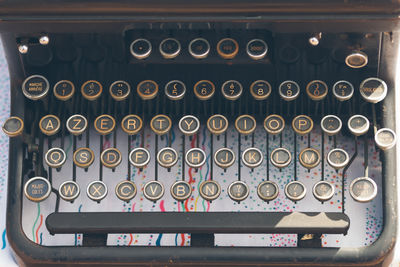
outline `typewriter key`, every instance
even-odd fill
[[[253,39],[247,43],[246,50],[246,51],[250,58],[257,60],[263,59],[266,55],[268,50],[268,46],[265,41],[264,41],[260,39]]]
[[[284,120],[280,115],[273,114],[268,116],[267,116],[265,120],[264,121],[264,127],[265,129],[268,133],[273,135],[281,133],[284,129],[285,125],[285,121]]]
[[[361,115],[353,115],[348,121],[348,127],[352,134],[356,136],[359,136],[367,133],[369,129],[370,124],[368,119],[365,116]]]
[[[289,151],[287,149],[283,148],[275,148],[271,153],[270,158],[271,162],[274,166],[279,168],[283,168],[289,165],[291,161],[291,155]]]
[[[114,130],[115,126],[115,120],[112,116],[105,114],[104,114],[97,117],[94,122],[94,126],[97,132],[102,135],[106,135],[111,133]]]
[[[91,101],[95,100],[101,96],[103,88],[100,82],[93,80],[89,80],[91,81],[86,81],[81,87],[81,92],[84,98]]]
[[[109,90],[110,94],[114,100],[119,101],[125,100],[129,95],[131,89],[129,84],[125,81],[115,81],[110,85]]]
[[[215,88],[214,84],[210,81],[206,80],[201,80],[194,85],[194,92],[197,98],[201,100],[207,100],[211,98],[214,94],[215,92]]]
[[[66,201],[72,201],[76,199],[79,195],[80,194],[80,190],[79,186],[76,182],[72,181],[67,181],[63,183],[62,183],[59,188],[59,194],[62,199]]]
[[[209,131],[213,134],[218,135],[222,134],[227,130],[229,122],[225,116],[219,114],[215,114],[208,119],[207,123],[207,127]]]
[[[190,185],[185,181],[176,181],[171,187],[170,191],[173,198],[178,201],[184,201],[190,197],[192,192],[192,189]]]
[[[163,184],[157,181],[151,181],[147,183],[146,183],[143,190],[144,195],[147,199],[155,202],[156,201],[160,199],[164,194],[165,189],[164,188]]]
[[[37,100],[42,98],[46,96],[49,90],[50,85],[49,84],[48,80],[44,77],[40,75],[32,75],[25,79],[22,85],[22,91],[24,95],[28,98],[32,100]]]
[[[165,93],[170,100],[179,100],[183,98],[186,92],[186,88],[185,84],[181,81],[177,80],[175,80],[168,82],[165,86]]]
[[[15,137],[22,134],[24,126],[23,120],[21,118],[14,116],[10,117],[4,122],[4,123],[2,127],[4,133],[8,135],[10,137]]]
[[[194,58],[198,59],[202,59],[207,57],[210,51],[210,45],[208,41],[206,39],[202,38],[197,38],[193,40],[192,40],[189,45],[189,52]]]
[[[325,181],[320,181],[316,183],[313,188],[313,194],[316,199],[322,202],[330,200],[333,197],[334,193],[334,188],[332,184]]]
[[[172,123],[171,119],[168,116],[160,114],[153,117],[150,123],[151,129],[158,135],[163,135],[169,132],[170,128],[171,129]]]
[[[313,128],[313,122],[311,118],[309,116],[305,115],[300,115],[296,117],[295,117],[292,122],[292,127],[296,133],[301,135],[305,135],[311,132]]]
[[[346,81],[337,81],[333,86],[333,90],[332,90],[335,97],[340,101],[344,101],[348,100],[352,97],[354,92],[354,88],[352,84],[350,82]]]
[[[181,46],[178,40],[177,40],[173,38],[169,38],[165,39],[160,43],[159,50],[162,56],[166,59],[170,59],[174,58],[178,56],[181,50]]]
[[[26,197],[30,200],[34,202],[40,202],[48,198],[51,192],[51,186],[50,182],[46,179],[42,177],[33,177],[27,181],[24,187],[24,193]]]
[[[225,98],[229,100],[236,100],[241,96],[243,89],[242,85],[237,81],[233,80],[229,80],[229,81],[224,82],[221,88],[222,93]]]
[[[136,196],[137,190],[135,183],[131,181],[123,181],[119,183],[118,183],[116,187],[115,188],[115,193],[119,199],[124,201],[128,202]]]
[[[334,135],[340,132],[342,126],[342,122],[340,118],[334,115],[326,115],[321,121],[321,127],[324,132],[329,135]]]
[[[237,54],[239,50],[239,46],[236,40],[230,38],[227,38],[220,40],[217,45],[217,51],[220,56],[225,59],[233,59]]]
[[[261,165],[261,164],[263,160],[263,156],[261,152],[258,148],[248,148],[243,152],[242,157],[242,161],[247,167],[251,168],[255,168]]]
[[[387,150],[393,147],[396,143],[396,135],[394,131],[388,128],[382,128],[377,131],[375,135],[375,142],[379,148],[383,150]]]
[[[87,120],[84,116],[77,114],[75,114],[68,118],[67,123],[66,121],[66,126],[69,132],[74,135],[79,135],[83,133],[87,128]]]
[[[157,153],[157,161],[162,167],[169,168],[173,167],[177,162],[178,160],[178,156],[177,151],[170,147],[166,147],[162,149]]]
[[[237,131],[241,134],[246,135],[252,134],[256,128],[256,122],[255,118],[249,115],[242,115],[238,117],[235,122],[235,127]]]
[[[228,194],[231,199],[238,202],[245,200],[248,197],[249,193],[249,189],[247,185],[247,184],[242,181],[236,181],[232,183],[231,183],[228,188]]]
[[[382,80],[378,78],[369,78],[365,80],[360,84],[360,93],[363,98],[368,102],[373,103],[377,103],[381,101],[386,97],[388,88],[387,89],[387,84]]]
[[[138,133],[142,129],[143,125],[142,119],[139,116],[131,114],[132,115],[129,115],[125,116],[121,122],[121,126],[123,131],[127,133],[129,135],[134,135]]]
[[[133,41],[130,46],[130,51],[133,56],[138,59],[144,59],[148,57],[151,53],[152,47],[151,43],[148,40],[144,39],[137,39]]]
[[[75,86],[74,85],[71,81],[65,80],[61,80],[54,85],[53,92],[56,98],[60,100],[65,101],[69,100],[74,94],[75,90]]]
[[[59,168],[65,163],[66,159],[66,155],[63,149],[59,148],[50,148],[45,155],[45,161],[47,165],[53,168]]]
[[[339,169],[343,168],[347,165],[349,161],[349,157],[348,153],[344,150],[339,148],[335,148],[328,153],[327,158],[328,164],[335,169]]]
[[[58,117],[54,115],[47,115],[43,117],[42,118],[39,123],[39,127],[42,132],[43,133],[49,136],[55,135],[59,130],[60,128],[60,121]]]
[[[214,160],[217,166],[218,166],[221,168],[225,169],[233,165],[235,161],[235,155],[233,151],[231,149],[227,148],[219,148],[214,154]]]
[[[285,193],[286,197],[293,201],[298,201],[304,198],[306,194],[306,189],[304,185],[301,182],[297,181],[292,181],[285,186]]]
[[[278,195],[279,191],[279,189],[276,183],[269,181],[264,181],[260,183],[257,188],[257,193],[260,199],[264,200],[265,201],[271,201],[275,199]]]
[[[221,192],[221,188],[219,184],[216,181],[210,180],[206,181],[203,181],[200,185],[200,187],[199,192],[202,198],[209,201],[212,201],[218,198]]]
[[[98,202],[105,198],[108,192],[108,190],[106,184],[101,181],[92,181],[87,187],[87,195],[90,199]]]
[[[306,148],[302,150],[299,155],[299,160],[302,166],[308,169],[311,169],[316,167],[319,163],[321,158],[320,159],[320,154],[317,149],[311,148]]]
[[[137,85],[137,92],[140,97],[144,100],[149,100],[153,99],[157,96],[158,92],[158,84],[154,81],[150,80],[146,80],[141,82]]]
[[[347,56],[346,55],[345,61],[346,65],[352,68],[361,68],[367,65],[368,61],[368,57],[364,52],[360,51],[353,51],[352,53]]]
[[[84,168],[88,168],[93,162],[95,157],[93,151],[89,148],[88,148],[83,147],[76,150],[73,155],[73,160],[75,164],[79,167]]]
[[[121,162],[122,160],[122,156],[120,151],[116,148],[109,148],[107,149],[106,149],[101,153],[100,158],[101,162],[104,166],[112,169],[117,167]]]
[[[192,149],[188,150],[185,156],[186,163],[192,168],[199,168],[203,166],[206,160],[206,155],[204,151],[202,149],[198,148],[190,148]]]
[[[350,194],[354,200],[358,201],[363,203],[372,201],[376,196],[377,194],[377,186],[375,182],[375,181],[368,177],[359,177],[352,181],[350,185]]]
[[[300,92],[300,87],[296,82],[292,81],[285,81],[281,83],[279,87],[279,93],[283,100],[290,101],[294,100],[299,96]]]
[[[194,116],[190,115],[183,116],[180,120],[178,125],[181,132],[186,135],[190,136],[196,134],[198,131],[200,127],[200,123],[198,119]]]
[[[261,80],[257,80],[252,83],[250,87],[250,92],[253,97],[257,100],[264,100],[268,98],[272,91],[272,89],[271,85],[267,81]]]
[[[326,83],[320,80],[315,80],[308,83],[308,85],[306,87],[306,91],[308,95],[312,100],[316,101],[323,100],[326,96],[328,92],[328,87]]]
[[[150,154],[148,150],[144,148],[134,148],[129,154],[129,159],[130,163],[135,167],[140,168],[146,167],[150,160]]]

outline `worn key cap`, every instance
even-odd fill
[[[26,197],[30,200],[34,202],[39,202],[43,201],[48,198],[51,192],[51,185],[47,178],[41,177],[33,177],[27,181],[24,187],[24,193]]]
[[[291,181],[293,182],[289,182],[285,187],[285,193],[286,197],[293,201],[298,201],[304,198],[306,194],[306,188],[303,183],[302,183],[298,181]]]
[[[3,132],[9,136],[10,137],[14,137],[18,136],[22,134],[24,128],[24,124],[22,119],[18,117],[14,116],[12,116],[5,121],[2,127]]]
[[[65,163],[66,159],[66,154],[63,149],[59,148],[50,148],[45,155],[45,161],[47,165],[53,168],[59,168]]]
[[[363,203],[372,201],[376,196],[377,194],[377,189],[378,191],[377,185],[374,180],[368,177],[360,177],[353,180],[350,185],[350,194],[354,200],[358,201]]]
[[[88,123],[86,118],[82,115],[78,114],[75,114],[68,118],[67,122],[66,123],[66,127],[69,132],[74,135],[81,135],[87,128]]]
[[[59,131],[60,127],[60,120],[57,116],[49,114],[41,118],[40,122],[39,123],[39,127],[42,133],[43,133],[48,136],[50,136],[54,135]]]
[[[200,187],[199,192],[202,198],[209,201],[212,201],[216,199],[220,196],[221,190],[221,188],[218,182],[211,180],[207,180],[209,181],[203,181],[200,185]]]

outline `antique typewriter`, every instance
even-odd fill
[[[395,148],[395,78],[398,68],[400,5],[398,1],[382,0],[279,1],[275,0],[225,1],[134,0],[102,1],[49,1],[2,0],[0,4],[0,31],[9,66],[11,81],[11,117],[3,122],[3,131],[10,136],[7,224],[7,235],[19,264],[28,266],[79,265],[127,266],[136,265],[166,266],[243,265],[379,265],[388,260],[395,242],[397,216]]]

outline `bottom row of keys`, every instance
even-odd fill
[[[370,177],[359,177],[350,183],[350,194],[357,202],[368,202],[374,199],[377,194],[377,185]],[[53,188],[47,178],[39,177],[33,177],[25,183],[24,192],[26,197],[30,200],[36,202],[40,202],[48,198]],[[209,180],[200,184],[199,192],[202,198],[209,201],[213,201],[219,197],[221,192],[221,188],[217,181]],[[272,201],[279,195],[279,189],[277,184],[271,181],[262,181],[257,188],[257,193],[260,199],[267,201]],[[129,180],[118,183],[115,189],[115,193],[119,199],[128,202],[136,196],[137,190],[136,184]],[[231,199],[238,202],[245,200],[248,196],[250,191],[246,183],[242,181],[235,181],[229,185],[227,192]],[[145,197],[149,200],[154,202],[162,198],[166,190],[160,181],[150,181],[144,185],[143,192]],[[178,201],[184,201],[191,197],[192,191],[191,185],[185,181],[176,181],[170,188],[171,196]],[[327,201],[333,197],[334,193],[334,188],[332,184],[325,181],[318,181],[313,188],[313,194],[316,199],[322,202]],[[298,181],[291,181],[285,187],[285,194],[287,198],[293,201],[298,201],[304,198],[306,194],[306,188],[304,184]],[[66,181],[60,185],[58,192],[60,197],[67,201],[73,201],[79,196],[80,192],[78,184],[73,181]],[[108,190],[106,184],[101,181],[93,181],[87,187],[87,196],[93,200],[99,202],[107,196]]]

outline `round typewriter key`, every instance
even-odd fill
[[[218,198],[221,192],[221,188],[219,184],[216,181],[210,180],[206,181],[203,181],[200,185],[200,187],[199,192],[202,198],[209,201],[212,201]]]
[[[245,200],[248,197],[249,193],[249,189],[246,183],[245,183],[241,181],[236,181],[232,183],[231,183],[228,188],[228,194],[231,199],[238,202]]]
[[[169,168],[173,167],[177,162],[178,160],[178,156],[177,151],[170,147],[166,147],[162,149],[157,153],[157,161],[162,167]]]
[[[162,56],[167,59],[171,59],[177,57],[179,54],[181,50],[181,46],[178,40],[177,40],[173,38],[169,38],[165,39],[160,43],[159,50]]]
[[[253,116],[247,115],[242,115],[238,117],[235,122],[235,127],[237,131],[241,134],[246,135],[252,134],[256,128],[256,121]]]
[[[134,135],[138,133],[142,129],[143,125],[142,119],[139,116],[131,114],[132,115],[129,115],[125,116],[121,122],[121,126],[123,131],[127,133],[129,135]]]
[[[59,194],[62,199],[66,201],[72,201],[76,199],[79,195],[80,194],[80,190],[79,186],[76,182],[72,181],[67,181],[63,183],[62,183],[59,188]]]
[[[330,200],[333,197],[334,193],[334,188],[332,184],[325,181],[321,181],[317,183],[316,183],[313,188],[313,194],[316,199],[322,202]]]
[[[270,156],[271,162],[274,166],[279,168],[283,168],[289,165],[291,161],[291,155],[289,151],[287,149],[283,148],[277,148],[272,151]]]
[[[42,98],[46,96],[49,90],[50,85],[49,84],[48,80],[44,77],[40,75],[32,75],[25,79],[22,85],[22,91],[24,95],[28,98],[32,100],[37,100]]]
[[[227,130],[229,122],[225,116],[218,114],[217,114],[210,117],[207,122],[207,127],[209,131],[213,134],[218,135],[222,134]]]
[[[264,121],[264,128],[268,133],[273,135],[281,133],[284,129],[285,125],[285,121],[284,120],[280,115],[273,114],[268,116],[267,116],[265,120]]]
[[[114,100],[119,101],[125,100],[129,95],[131,89],[129,84],[125,81],[115,81],[110,85],[109,90],[110,94]]]
[[[285,81],[281,83],[279,87],[279,93],[283,100],[290,101],[294,100],[299,96],[300,92],[300,87],[296,82],[292,81]]]
[[[56,98],[60,100],[65,101],[69,100],[73,95],[75,91],[75,87],[73,83],[71,81],[65,80],[61,80],[54,85],[53,92]]]
[[[122,156],[120,151],[116,148],[108,148],[103,151],[100,156],[101,163],[106,167],[111,168],[115,168],[120,164],[122,160]]]
[[[312,100],[316,101],[323,100],[326,96],[328,92],[328,87],[326,83],[320,80],[315,80],[308,83],[308,85],[306,87],[306,91],[308,95]]]
[[[302,166],[308,169],[311,169],[316,167],[319,163],[321,158],[320,159],[320,154],[317,149],[311,148],[306,148],[302,150],[299,155],[299,160]]]
[[[388,128],[382,128],[377,131],[375,135],[375,142],[379,148],[383,150],[387,150],[395,146],[396,142],[396,135],[394,131]]]
[[[306,189],[304,185],[301,182],[297,181],[292,181],[285,186],[285,193],[286,197],[293,201],[298,201],[304,198],[306,194]]]
[[[376,196],[377,194],[377,186],[375,182],[371,178],[367,177],[359,177],[352,181],[350,185],[350,194],[354,200],[358,201],[363,203],[372,201]]]
[[[259,184],[257,188],[257,193],[260,199],[264,200],[265,201],[271,201],[275,199],[278,195],[279,191],[279,189],[276,183],[269,181],[264,181]]]
[[[66,121],[66,126],[69,132],[74,135],[79,135],[83,133],[87,128],[87,120],[84,116],[77,114],[75,114],[68,118],[67,123]]]
[[[33,177],[27,181],[24,187],[24,193],[26,197],[30,200],[34,202],[40,202],[48,198],[51,192],[51,186],[50,182],[46,179],[42,177]]]
[[[114,130],[115,126],[115,120],[112,116],[105,114],[104,114],[97,117],[94,122],[94,126],[97,132],[102,135],[106,135],[111,133]]]
[[[229,81],[224,82],[221,88],[222,93],[225,98],[229,100],[235,100],[239,98],[241,96],[243,89],[242,85],[237,81],[233,80],[229,80]]]
[[[203,166],[206,160],[206,155],[204,151],[202,149],[198,148],[193,148],[189,150],[188,150],[185,156],[185,160],[189,167],[190,166],[192,168],[199,168]]]
[[[157,181],[151,181],[147,183],[146,183],[143,189],[144,196],[149,200],[154,201],[154,202],[160,199],[164,194],[165,189],[164,188],[163,184]]]
[[[14,137],[22,134],[24,126],[23,120],[21,118],[14,116],[12,116],[5,121],[2,127],[4,133],[8,135],[10,137]]]
[[[116,187],[115,188],[115,193],[120,200],[128,202],[136,196],[137,190],[135,183],[131,181],[123,181],[119,183],[118,183]]]
[[[225,59],[233,59],[237,54],[239,50],[239,46],[236,40],[230,38],[227,38],[220,40],[217,45],[217,51],[220,56]]]
[[[308,116],[304,115],[300,115],[296,117],[295,117],[292,122],[292,127],[296,133],[300,134],[301,135],[305,135],[311,132],[313,128],[313,123],[312,119]]]
[[[184,201],[190,197],[192,192],[191,186],[185,181],[176,181],[171,187],[170,191],[173,198],[178,201]]]
[[[261,164],[263,160],[263,156],[260,150],[256,148],[248,148],[243,152],[242,157],[242,161],[247,167],[251,168],[255,168],[261,165]]]
[[[39,123],[39,127],[43,133],[49,136],[55,135],[59,130],[60,128],[60,121],[58,117],[54,115],[47,115],[43,117],[42,117]]]
[[[98,201],[98,202],[105,198],[108,192],[108,190],[106,184],[101,181],[92,181],[87,187],[87,195],[91,200]]]
[[[352,134],[356,136],[359,136],[367,133],[369,129],[370,124],[368,119],[365,116],[361,115],[353,115],[348,121],[348,127]]]
[[[327,158],[328,164],[332,167],[336,169],[339,169],[343,168],[347,165],[349,161],[349,157],[348,153],[344,150],[339,148],[335,148],[328,153]]]
[[[87,81],[82,85],[81,90],[81,92],[84,98],[91,101],[95,100],[101,96],[103,88],[100,82],[93,80],[89,80],[91,81]]]
[[[45,155],[45,161],[47,165],[53,168],[59,168],[65,163],[66,159],[66,155],[63,149],[59,148],[50,148]]]
[[[337,81],[333,86],[333,90],[332,90],[335,97],[340,101],[344,101],[348,100],[352,97],[354,92],[354,88],[352,84],[350,82],[346,81]]]
[[[150,80],[146,80],[141,82],[137,85],[137,92],[140,97],[144,100],[149,100],[153,99],[157,96],[158,92],[158,84],[154,81]]]
[[[358,51],[354,51],[346,57],[345,60],[346,65],[352,68],[361,68],[367,65],[368,61],[368,57],[364,52]]]
[[[158,135],[163,135],[169,132],[170,128],[171,129],[172,123],[171,119],[168,116],[160,114],[153,117],[150,123],[151,129]]]
[[[268,98],[272,91],[272,89],[271,85],[267,81],[261,80],[257,80],[252,83],[250,87],[250,92],[253,97],[257,100],[264,100]]]
[[[327,134],[331,136],[336,134],[340,132],[342,126],[342,122],[340,118],[334,115],[326,115],[321,121],[321,127],[323,131]]]
[[[76,150],[73,155],[73,160],[75,164],[79,167],[83,168],[87,168],[93,163],[94,159],[94,155],[93,151],[89,148],[88,148],[83,147]]]
[[[193,40],[192,40],[189,45],[189,52],[194,58],[198,59],[202,59],[207,57],[210,51],[210,46],[209,42],[205,39],[201,38],[197,38]]]
[[[168,82],[165,87],[165,93],[170,100],[179,100],[183,98],[186,92],[186,88],[185,84],[181,81],[177,80],[173,80],[173,81]]]
[[[214,84],[210,81],[206,80],[201,80],[194,85],[194,92],[197,98],[201,100],[207,100],[211,98],[214,94],[215,92],[215,88]]]
[[[200,127],[200,123],[198,119],[194,116],[190,115],[183,116],[180,120],[178,125],[181,132],[186,135],[190,136],[196,134],[198,131]]]
[[[148,150],[144,148],[134,148],[129,154],[129,159],[130,163],[135,167],[140,168],[146,167],[150,160],[150,154]]]
[[[254,39],[250,41],[249,41],[246,48],[246,51],[250,58],[257,60],[263,59],[266,55],[268,50],[268,46],[265,41],[264,41],[260,39]]]
[[[365,80],[360,84],[360,93],[363,98],[368,102],[373,103],[377,103],[381,101],[386,97],[388,88],[387,89],[387,84],[382,80],[378,78],[369,78]]]
[[[227,148],[219,148],[214,154],[214,160],[217,166],[218,166],[221,168],[225,169],[233,165],[235,161],[235,155],[233,151],[231,149]]]
[[[152,47],[151,43],[148,40],[144,39],[137,39],[133,41],[130,46],[130,51],[133,56],[138,59],[144,59],[148,57],[151,53]]]

